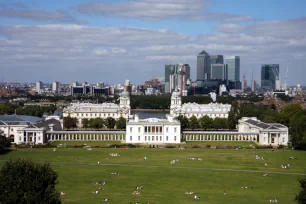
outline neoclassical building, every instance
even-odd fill
[[[135,115],[134,118],[129,120],[126,127],[126,143],[137,143],[156,144],[179,143],[181,142],[181,137],[180,122],[175,119],[171,115],[167,115],[167,119],[159,119],[155,118],[139,119],[137,115]]]
[[[130,114],[130,99],[129,94],[127,91],[123,91],[120,95],[119,99],[120,101],[119,105],[114,103],[104,103],[100,104],[86,103],[71,103],[70,106],[66,107],[63,112],[63,117],[67,117],[69,116],[73,118],[77,118],[78,122],[78,125],[81,125],[82,121],[82,119],[87,118],[87,119],[98,118],[98,117],[103,118],[111,117],[117,119],[121,117],[121,116],[125,118],[127,120]]]
[[[188,118],[195,116],[198,118],[200,118],[205,115],[210,117],[211,118],[228,118],[228,114],[231,109],[231,105],[229,104],[210,103],[208,104],[187,103],[186,103],[182,105],[182,100],[179,92],[177,91],[172,92],[171,101],[170,114],[171,114],[176,117],[180,115],[184,115]]]

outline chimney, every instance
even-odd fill
[[[135,122],[138,122],[139,121],[139,117],[140,116],[136,115],[134,117]]]

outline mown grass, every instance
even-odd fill
[[[113,148],[88,150],[84,149],[58,148],[54,153],[52,149],[25,149],[14,151],[0,157],[0,167],[8,159],[26,158],[38,162],[50,162],[52,166],[59,174],[59,183],[56,188],[67,193],[62,197],[63,203],[105,203],[101,200],[105,197],[112,199],[108,202],[122,204],[132,202],[145,203],[178,204],[198,202],[198,203],[229,204],[245,203],[254,204],[269,203],[270,199],[276,198],[279,203],[293,204],[295,195],[298,191],[298,179],[301,175],[280,173],[297,173],[304,174],[306,169],[306,152],[302,152],[286,150],[275,151],[269,150],[235,150],[191,149],[125,149]],[[91,183],[92,180],[101,180],[107,179],[106,185],[102,186],[103,190],[96,195],[91,192],[101,187]],[[192,195],[183,194],[188,188],[202,198],[198,201],[194,201]],[[132,195],[135,186],[145,186],[139,195]],[[203,161],[190,161],[187,157],[201,157]],[[280,165],[291,164],[290,169],[281,169]],[[178,158],[179,163],[171,166],[170,161]],[[108,153],[119,153],[121,157],[111,157]],[[255,155],[261,155],[266,160],[256,160]],[[242,189],[241,186],[252,186],[254,189]],[[295,156],[297,160],[289,160],[289,156]],[[119,172],[119,175],[111,175],[110,172]],[[266,177],[262,176],[266,171],[270,175]],[[147,162],[142,159],[147,156]],[[96,164],[99,160],[100,165]],[[266,168],[265,163],[269,164]],[[227,195],[222,194],[226,191]]]

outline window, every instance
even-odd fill
[[[113,116],[114,118],[114,113]]]
[[[93,114],[90,114],[90,118],[92,115]]]
[[[11,131],[15,130],[13,129],[12,127]]]
[[[152,129],[152,133],[155,133],[155,126],[153,126]]]
[[[76,115],[79,116],[79,114]]]
[[[168,136],[166,136],[166,141],[168,141]]]
[[[174,130],[175,134],[177,132],[177,128],[175,126]]]
[[[145,141],[147,141],[147,136],[145,136]]]
[[[152,136],[152,140],[153,142],[155,138],[153,137],[155,136]]]
[[[150,141],[150,136],[148,136],[148,141]]]
[[[132,141],[132,136],[130,136],[130,141]]]
[[[83,114],[80,115],[83,117]]]
[[[145,133],[147,133],[147,126],[145,126]]]
[[[162,133],[162,126],[160,126],[160,133]]]
[[[140,141],[140,136],[138,136],[138,141]]]
[[[86,116],[88,116],[87,113]]]
[[[19,137],[19,141],[22,141],[22,137]]]
[[[110,116],[110,114],[107,115]]]
[[[166,133],[168,133],[168,127],[166,127]]]
[[[151,127],[149,126],[148,128],[148,132],[151,132]]]
[[[138,133],[140,133],[141,129],[142,128],[138,127]]]
[[[106,115],[107,114],[104,114],[104,118]]]
[[[283,144],[285,142],[285,138],[283,136],[282,140]]]
[[[162,141],[162,136],[160,136],[160,141]]]
[[[95,118],[97,115],[98,114],[95,114]]]
[[[174,136],[174,141],[176,141],[176,136]]]
[[[134,128],[130,127],[130,133],[132,133],[132,129]]]
[[[36,132],[34,132],[34,136],[36,136]]]
[[[38,140],[40,140],[40,137],[38,137]]]

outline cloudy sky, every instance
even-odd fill
[[[282,81],[285,77],[286,71],[288,67],[288,81],[291,85],[299,83],[306,85],[306,0],[180,0],[105,0],[101,1],[81,0],[27,0],[22,1],[0,0],[0,81],[34,82],[40,80],[47,82],[57,80],[63,83],[70,83],[75,80],[79,81],[115,83],[123,83],[125,79],[129,79],[135,84],[142,83],[146,80],[156,77],[164,76],[164,65],[176,63],[190,63],[192,71],[192,79],[196,80],[196,55],[203,50],[211,54],[238,55],[241,59],[241,75],[246,74],[246,79],[251,79],[253,69],[255,79],[260,80],[260,65],[266,63],[280,64]]]

